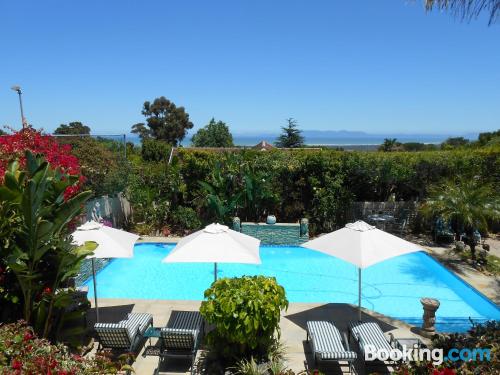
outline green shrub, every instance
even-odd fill
[[[90,137],[62,137],[57,139],[60,144],[67,144],[71,146],[71,153],[78,158],[81,168],[82,174],[85,178],[83,186],[84,190],[90,190],[98,197],[104,195],[112,195],[124,190],[127,185],[127,180],[130,170],[128,163],[124,158],[123,148],[118,150],[120,143],[107,140],[101,138],[97,139]]]
[[[432,341],[432,347],[443,349],[445,356],[450,349],[456,349],[460,351],[461,349],[488,348],[491,350],[491,360],[477,361],[472,360],[466,361],[459,360],[454,362],[446,361],[441,366],[435,366],[428,361],[416,362],[401,365],[395,374],[407,375],[462,374],[500,374],[500,321],[490,321],[483,324],[473,324],[472,328],[465,334],[458,333],[447,335],[436,335]]]
[[[171,146],[167,143],[163,141],[159,140],[151,139],[145,139],[142,144],[141,154],[143,160],[148,161],[168,161],[170,154],[171,150]]]
[[[264,152],[249,150],[226,152],[203,151],[186,148],[178,148],[171,164],[144,161],[139,156],[135,159],[134,170],[129,181],[129,190],[134,212],[134,217],[138,222],[145,221],[142,212],[154,202],[169,201],[172,209],[181,206],[193,208],[205,222],[221,221],[230,222],[232,216],[238,216],[244,221],[262,220],[268,214],[275,214],[280,222],[295,222],[303,217],[309,218],[312,235],[343,226],[349,218],[347,214],[353,201],[385,201],[395,193],[397,200],[422,200],[429,195],[428,188],[448,178],[460,176],[476,176],[481,184],[491,183],[496,192],[500,187],[500,147],[485,149],[476,149],[445,151],[403,152],[343,152],[331,150],[299,150],[291,151],[275,150]]]
[[[0,374],[77,374],[81,375],[100,374],[113,374],[122,373],[133,368],[125,364],[128,357],[122,356],[116,364],[103,354],[97,354],[92,358],[85,358],[79,355],[71,354],[67,347],[61,344],[53,345],[47,340],[37,338],[32,329],[23,322],[19,322],[0,326]]]
[[[44,337],[54,337],[63,317],[66,307],[70,305],[73,290],[66,288],[68,280],[80,273],[80,263],[93,251],[84,246],[76,247],[70,241],[68,224],[74,220],[81,211],[83,204],[92,193],[84,192],[71,196],[67,195],[69,189],[73,189],[79,177],[75,175],[63,174],[60,169],[55,169],[40,156],[35,157],[31,152],[26,151],[26,165],[21,168],[20,163],[16,161],[10,163],[4,177],[5,183],[0,186],[0,228],[9,228],[8,235],[0,236],[0,268],[8,270],[9,290],[0,287],[1,297],[5,297],[4,293],[14,294],[20,297],[16,304],[22,306],[23,319],[33,326],[38,333]]]
[[[189,207],[179,206],[171,212],[171,220],[173,229],[177,231],[181,231],[183,230],[190,231],[198,229],[202,226],[202,224],[195,210]]]
[[[209,289],[204,292],[206,300],[202,302],[200,311],[208,323],[215,325],[215,329],[208,334],[208,344],[224,358],[230,359],[239,358],[248,358],[254,354],[259,358],[268,353],[279,334],[280,311],[288,308],[288,301],[286,297],[284,288],[277,283],[275,277],[253,276],[245,276],[237,278],[225,278],[215,281]]]

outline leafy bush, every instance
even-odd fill
[[[171,221],[173,229],[179,232],[184,230],[189,231],[195,230],[201,228],[202,224],[195,210],[189,207],[179,206],[171,212]]]
[[[81,172],[85,178],[83,188],[87,190],[91,190],[95,196],[112,195],[124,190],[126,186],[129,169],[128,163],[124,160],[123,151],[123,144],[121,150],[117,148],[120,143],[100,138],[97,139],[90,137],[63,137],[58,139],[59,143],[71,145],[71,153],[77,157],[81,166]]]
[[[418,363],[405,364],[401,366],[396,373],[403,375],[428,375],[441,374],[445,375],[452,374],[496,374],[500,373],[500,321],[490,321],[483,324],[473,324],[472,328],[465,334],[436,335],[432,341],[433,348],[442,348],[445,354],[451,349],[460,349],[488,348],[492,351],[490,361],[463,361],[459,360],[454,362],[448,361],[440,366],[433,366],[432,363],[425,361]]]
[[[261,356],[266,355],[279,334],[280,311],[288,307],[288,302],[286,298],[284,288],[277,283],[275,277],[253,276],[244,276],[237,278],[225,278],[215,281],[209,289],[204,292],[206,300],[202,302],[200,310],[207,322],[215,325],[215,329],[208,334],[208,344],[225,358],[247,358],[253,355]]]
[[[132,155],[134,167],[128,188],[137,222],[144,221],[141,211],[163,200],[170,202],[172,211],[179,206],[194,208],[203,222],[220,221],[230,223],[231,216],[238,216],[244,221],[260,220],[267,214],[274,214],[281,222],[294,222],[303,217],[309,218],[311,234],[326,232],[343,225],[349,219],[347,215],[352,201],[385,201],[395,193],[396,200],[422,200],[429,195],[428,187],[458,175],[465,177],[476,176],[479,184],[492,184],[494,192],[500,189],[500,148],[442,151],[404,152],[345,152],[330,150],[275,150],[264,152],[248,150],[225,152],[183,148],[178,148],[171,164],[144,161],[139,155]]]
[[[122,357],[114,364],[106,355],[98,354],[93,358],[85,358],[79,355],[71,354],[67,347],[61,344],[51,345],[49,341],[37,338],[32,329],[23,322],[19,322],[0,326],[0,373],[5,374],[56,374],[60,375],[111,374],[123,373],[133,368],[126,364],[126,357]]]
[[[4,235],[0,239],[0,268],[8,274],[2,276],[9,280],[0,289],[1,297],[12,296],[18,297],[1,298],[0,308],[14,312],[21,310],[24,320],[32,324],[36,331],[45,337],[53,336],[57,328],[62,322],[62,312],[72,302],[70,289],[65,288],[68,279],[78,274],[81,261],[93,250],[71,245],[67,226],[81,211],[83,203],[89,198],[91,192],[83,192],[75,195],[72,190],[68,196],[68,190],[78,184],[79,176],[65,173],[60,169],[55,169],[40,156],[36,157],[27,150],[24,159],[24,169],[17,160],[10,163],[4,175],[4,183],[0,187],[0,226]],[[21,309],[11,308],[11,304],[18,305]],[[16,314],[9,319],[18,319]]]
[[[162,161],[168,161],[170,155],[171,149],[170,145],[164,141],[152,139],[145,139],[142,143],[141,155],[143,160],[148,161],[153,161],[157,162]]]

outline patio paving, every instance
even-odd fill
[[[281,340],[286,347],[287,366],[297,373],[306,369],[315,369],[309,345],[306,341],[306,333],[305,329],[307,320],[333,320],[338,328],[346,333],[348,322],[357,318],[357,310],[354,305],[342,304],[292,303],[282,317],[280,324],[281,330]],[[172,311],[190,311],[199,309],[200,301],[137,300],[121,299],[99,299],[101,322],[116,322],[120,320],[129,312],[147,312],[153,314],[154,320],[154,326],[160,327],[166,325]],[[386,334],[391,333],[397,338],[410,338],[415,337],[425,340],[412,331],[412,327],[405,323],[364,309],[363,321],[377,321]],[[158,356],[143,356],[145,347],[150,344],[146,342],[142,348],[133,365],[136,374],[141,375],[154,374],[158,364]],[[172,360],[160,369],[159,374],[189,374],[188,361]],[[377,366],[365,371],[362,362],[358,360],[355,366],[358,374],[363,374],[375,371],[379,373],[390,373],[391,368],[384,365]],[[319,367],[324,374],[348,373],[348,367],[333,364]],[[94,311],[90,310],[88,324],[93,326]],[[204,352],[200,351],[198,355],[198,361]],[[157,339],[153,339],[153,346]],[[97,343],[93,349],[96,350]]]

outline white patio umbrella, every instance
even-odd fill
[[[95,264],[95,258],[129,258],[133,257],[134,246],[139,236],[125,231],[109,227],[94,221],[90,221],[78,227],[72,234],[73,242],[78,245],[82,245],[86,242],[94,242],[98,245],[93,254],[89,258],[91,257],[93,277],[94,295],[96,314],[96,322],[99,322],[99,315],[97,299]]]
[[[310,249],[319,251],[346,261],[358,267],[358,295],[359,318],[361,321],[361,271],[365,268],[393,257],[413,252],[422,251],[421,247],[398,237],[378,229],[370,225],[363,221],[357,221],[354,223],[348,223],[345,227],[302,244],[302,246]]]
[[[161,262],[168,263],[214,263],[214,280],[217,280],[217,263],[234,263],[257,264],[261,263],[259,251],[260,240],[255,238],[230,229],[226,226],[219,224],[210,224],[207,227],[181,239],[174,248]]]

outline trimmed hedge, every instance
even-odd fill
[[[347,211],[352,201],[385,201],[394,193],[397,200],[423,200],[427,195],[429,187],[447,178],[464,177],[476,177],[485,182],[490,182],[500,189],[500,147],[495,148],[442,151],[407,152],[348,152],[329,150],[275,150],[264,152],[245,149],[226,152],[177,148],[172,165],[157,165],[144,161],[136,163],[135,175],[141,177],[137,184],[142,190],[151,188],[153,196],[148,196],[154,201],[169,200],[174,206],[192,207],[205,223],[214,220],[204,202],[205,193],[197,181],[214,182],[214,170],[218,164],[224,176],[232,176],[234,189],[227,194],[238,194],[244,190],[243,173],[245,166],[249,166],[263,175],[261,184],[267,184],[277,197],[277,206],[268,208],[281,222],[294,222],[303,217],[309,217],[312,232],[320,232],[345,224]],[[241,204],[234,214],[240,215],[245,211]],[[141,203],[132,199],[132,203],[136,206]],[[161,180],[168,176],[168,180]]]

